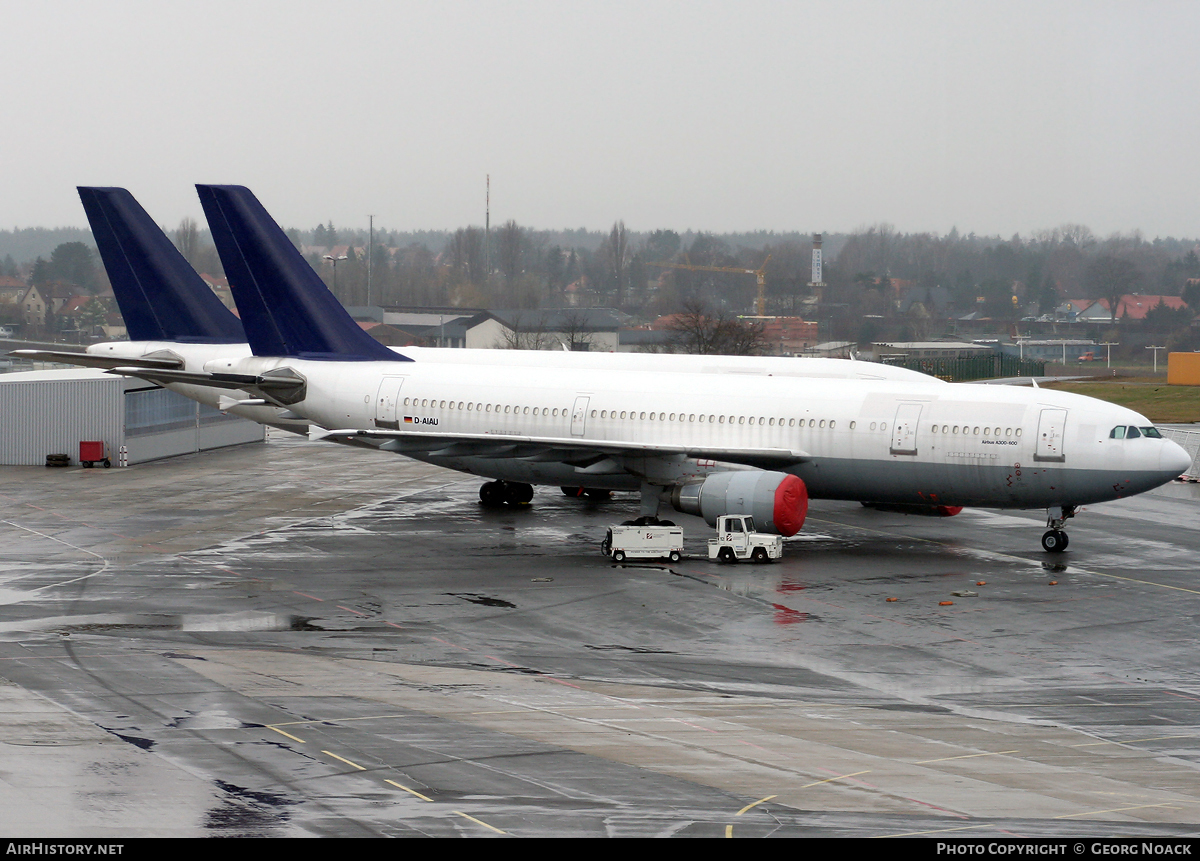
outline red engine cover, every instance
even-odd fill
[[[809,500],[806,486],[801,479],[793,475],[789,475],[777,486],[774,499],[773,520],[779,534],[789,537],[799,532],[806,518]]]

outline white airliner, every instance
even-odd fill
[[[254,356],[212,360],[200,376],[141,369],[120,369],[149,379],[236,387],[304,417],[320,428],[312,436],[377,447],[492,479],[480,492],[485,500],[529,498],[534,484],[640,490],[644,516],[655,516],[663,500],[712,522],[722,513],[750,513],[769,530],[792,535],[802,526],[809,496],[946,510],[959,506],[1049,509],[1049,525],[1042,547],[1055,552],[1067,546],[1063,522],[1078,506],[1139,493],[1177,477],[1191,462],[1184,449],[1161,437],[1146,418],[1130,410],[1086,397],[1046,390],[928,382],[809,379],[693,373],[654,375],[625,370],[528,368],[402,361],[362,333],[322,284],[249,190],[237,186],[199,186],[201,199],[239,307]]]

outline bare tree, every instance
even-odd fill
[[[1095,295],[1108,301],[1112,323],[1115,323],[1119,304],[1122,296],[1129,293],[1137,279],[1138,273],[1136,266],[1128,260],[1112,255],[1104,255],[1093,262],[1088,271],[1088,277]]]
[[[543,350],[551,347],[554,343],[553,335],[547,331],[544,316],[538,317],[535,324],[527,326],[523,324],[523,318],[519,315],[511,320],[511,328],[505,327],[500,338],[494,345],[497,349],[532,350]]]
[[[477,287],[483,284],[486,278],[484,259],[484,232],[476,227],[458,228],[450,240],[448,250],[452,267],[469,281],[473,285]]]
[[[513,284],[522,271],[522,257],[523,231],[515,220],[510,219],[498,230],[499,258],[499,266],[508,284]]]
[[[174,244],[190,265],[195,266],[200,244],[199,229],[196,221],[190,217],[184,217],[174,233]]]
[[[742,321],[724,311],[712,312],[702,302],[693,299],[685,302],[683,312],[677,315],[668,327],[674,347],[680,352],[696,354],[745,355],[763,355],[768,349],[761,324]]]
[[[558,333],[562,343],[569,351],[589,351],[593,345],[592,334],[587,325],[586,315],[578,312],[568,312],[563,317]]]
[[[616,292],[615,306],[620,308],[624,302],[628,276],[628,268],[631,254],[629,246],[629,236],[623,221],[616,221],[610,233],[605,250],[607,254],[606,263],[614,280]]]

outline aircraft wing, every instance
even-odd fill
[[[712,460],[763,468],[779,468],[804,462],[812,458],[807,452],[775,448],[741,448],[682,446],[615,441],[603,441],[490,434],[466,434],[347,429],[328,430],[312,427],[309,434],[310,439],[355,444],[376,444],[380,448],[402,454],[421,454],[434,457],[466,457],[511,458],[542,462],[562,462],[573,466],[580,475],[625,473],[617,458],[679,456],[703,460]]]
[[[124,367],[141,370],[148,369],[177,369],[183,367],[184,361],[177,357],[152,357],[146,356],[137,358],[97,355],[88,353],[26,349],[13,351],[9,355],[27,359],[45,361],[89,367],[109,369]]]

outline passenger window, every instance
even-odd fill
[[[855,429],[856,427],[856,421],[851,421],[849,426],[851,430]]]

